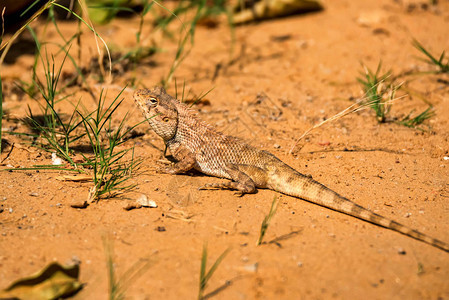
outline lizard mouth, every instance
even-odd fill
[[[133,95],[134,102],[145,112],[148,113],[150,112],[150,108],[149,107],[145,105],[145,98],[144,94],[145,90],[136,90]]]

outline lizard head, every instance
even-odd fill
[[[156,87],[152,89],[140,89],[135,91],[133,96],[136,103],[141,110],[144,116],[148,121],[153,130],[166,141],[172,139],[176,133],[178,124],[178,112],[175,105],[176,99],[167,94],[164,88],[160,87]]]

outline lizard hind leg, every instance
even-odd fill
[[[242,165],[226,164],[226,171],[230,177],[231,177],[232,181],[221,183],[215,183],[207,184],[200,188],[201,189],[213,188],[216,189],[224,189],[237,190],[236,194],[240,196],[244,194],[251,193],[256,193],[257,191],[256,187],[262,187],[264,185],[260,179],[264,173],[262,169],[255,167],[246,165]]]

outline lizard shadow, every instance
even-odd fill
[[[381,148],[371,148],[363,149],[365,148],[354,147],[351,149],[349,149],[345,147],[346,148],[340,149],[327,149],[315,151],[310,151],[306,153],[309,154],[323,153],[340,152],[383,152],[397,154],[408,154],[410,153],[405,153],[402,151],[393,150]]]
[[[215,296],[226,289],[232,285],[235,281],[250,277],[250,275],[239,275],[229,280],[226,280],[225,283],[218,287],[212,291],[203,296],[202,299],[207,299],[211,298]]]
[[[282,244],[279,242],[287,240],[294,237],[299,234],[304,230],[302,229],[298,229],[300,230],[296,230],[289,232],[291,233],[284,234],[273,239],[267,242],[263,242],[262,244],[274,244],[280,248],[282,248]]]

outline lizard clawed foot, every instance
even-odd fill
[[[162,168],[158,168],[156,171],[156,173],[163,174],[176,174],[175,170],[173,168],[169,167],[164,167]]]
[[[234,196],[235,195],[241,197],[245,194],[248,193],[255,193],[256,191],[255,189],[251,189],[251,187],[242,186],[242,185],[236,182],[226,182],[224,183],[212,183],[206,184],[198,188],[200,190],[214,189],[229,190],[235,190]]]
[[[208,183],[198,188],[198,190],[206,190],[213,189],[215,190],[220,189],[224,190],[225,189],[234,189],[231,187],[226,183]]]
[[[243,191],[236,191],[235,193],[234,191],[234,196],[241,197],[245,194]]]

